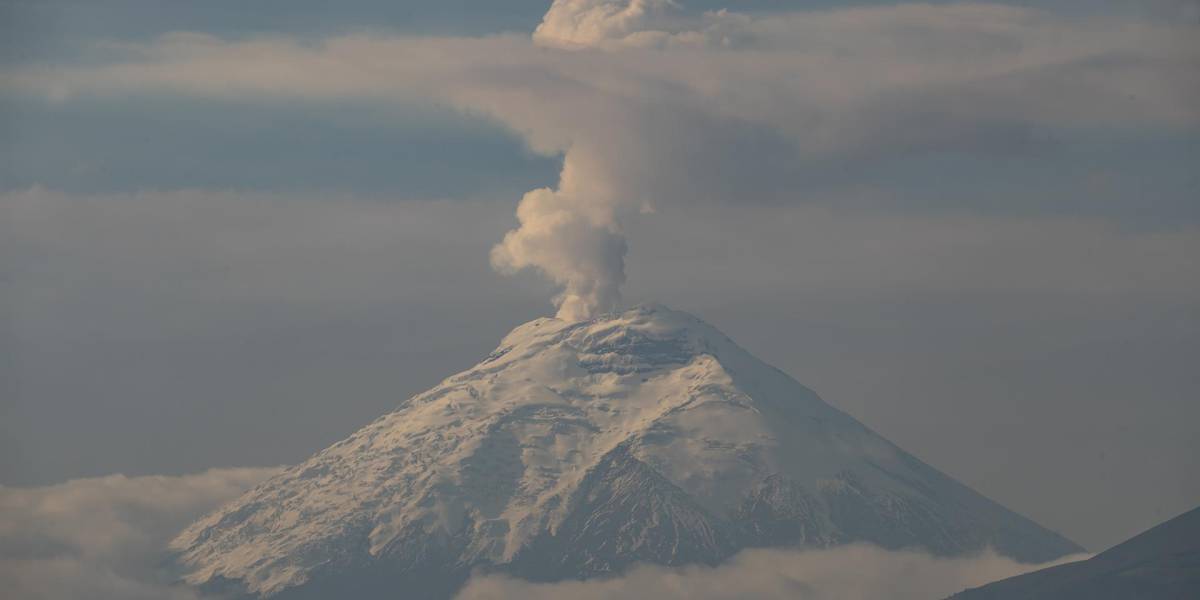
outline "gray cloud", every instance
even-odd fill
[[[7,483],[48,483],[64,478],[111,473],[180,473],[216,465],[277,464],[295,461],[336,440],[491,349],[512,326],[543,313],[550,289],[533,278],[499,278],[487,265],[487,248],[512,224],[508,205],[488,200],[420,201],[187,190],[130,194],[75,195],[37,188],[0,195],[0,351],[12,376],[0,377],[0,443],[13,451],[0,453],[1,480]]]
[[[656,567],[642,567],[622,576],[604,580],[547,584],[535,584],[498,576],[474,577],[458,596],[458,600],[497,598],[612,600],[623,598],[643,598],[721,600],[746,599],[751,600],[788,599],[803,600],[926,600],[945,597],[963,589],[1049,565],[1023,565],[991,553],[976,557],[951,559],[936,558],[919,552],[896,552],[865,545],[850,545],[827,550],[751,550],[742,552],[726,564],[716,567],[690,567],[671,569]],[[1058,563],[1087,558],[1077,556],[1061,559]]]
[[[1177,301],[1183,303],[1200,301],[1200,276],[1191,272],[1191,257],[1200,252],[1200,225],[1179,225],[1169,230],[1130,228],[1113,219],[1070,216],[987,216],[956,214],[900,214],[845,208],[859,197],[886,194],[887,190],[866,188],[811,197],[806,205],[713,206],[672,209],[642,219],[629,228],[640,241],[638,264],[631,266],[636,289],[670,282],[672,288],[687,289],[687,282],[701,280],[700,289],[751,289],[771,279],[771,274],[786,274],[786,280],[776,279],[774,285],[816,296],[852,297],[874,293],[1016,295],[1022,294]],[[740,269],[724,270],[710,267],[727,261],[745,264]],[[662,263],[669,255],[670,267]]]
[[[43,488],[0,488],[0,577],[5,583],[5,594],[26,600],[115,599],[197,599],[197,594],[174,584],[172,574],[163,568],[167,540],[192,521],[275,473],[276,469],[235,469],[213,469],[200,474],[176,477],[152,476],[130,478],[122,475],[76,480]]]
[[[314,190],[351,190],[364,195],[398,194],[421,198],[468,197],[486,192],[512,198],[533,187],[553,181],[559,167],[557,159],[532,155],[515,135],[491,121],[467,117],[447,107],[389,106],[353,101],[326,103],[301,102],[265,103],[158,95],[49,104],[37,99],[15,97],[6,88],[0,94],[0,189],[18,189],[38,185],[82,193],[126,192],[147,189],[204,188],[283,191],[312,194]]]
[[[534,268],[563,286],[559,314],[575,319],[615,305],[624,278],[624,225],[649,207],[718,202],[802,202],[795,166],[813,161],[950,150],[985,152],[1037,143],[1039,129],[1196,128],[1199,53],[1185,40],[1196,33],[1194,25],[1111,17],[1065,19],[1048,12],[997,4],[906,5],[775,14],[767,18],[718,11],[695,16],[674,15],[672,3],[652,1],[560,0],[552,5],[533,39],[511,36],[477,38],[335,37],[312,44],[286,37],[231,42],[195,33],[170,34],[154,43],[119,47],[123,60],[86,68],[15,70],[2,76],[12,86],[63,100],[73,95],[155,89],[215,96],[295,96],[318,98],[432,99],[494,118],[520,134],[536,152],[564,155],[559,184],[527,193],[518,212],[519,224],[492,253],[495,264],[504,269]]]

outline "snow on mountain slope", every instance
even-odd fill
[[[1023,561],[1043,561],[1080,550],[1075,544],[995,504],[907,454],[776,369],[758,361],[719,332],[688,314],[650,305],[582,323],[543,318],[516,328],[485,361],[406,401],[393,411],[188,528],[172,544],[189,583],[253,595],[315,599],[331,589],[371,597],[383,590],[407,589],[416,597],[449,596],[474,568],[499,570],[539,581],[613,573],[639,561],[661,564],[717,563],[743,547],[788,545],[821,547],[860,540],[890,548],[919,547],[946,556],[992,548]]]

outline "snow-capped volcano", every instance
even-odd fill
[[[664,564],[717,563],[742,548],[761,546],[826,546],[864,540],[889,548],[919,547],[944,556],[969,553],[988,547],[1023,561],[1042,561],[1081,550],[1075,544],[990,501],[891,444],[780,371],[754,358],[718,331],[686,313],[652,305],[580,323],[544,317],[516,328],[485,361],[402,403],[397,409],[182,531],[172,545],[190,583],[248,595],[288,597],[420,597],[449,596],[476,567],[537,580],[589,577],[617,571],[637,562]]]

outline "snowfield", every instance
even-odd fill
[[[638,562],[666,565],[715,564],[747,547],[823,547],[866,541],[887,548],[921,548],[938,555],[964,555],[990,548],[1021,561],[1039,562],[1080,551],[1080,547],[983,497],[904,452],[778,370],[754,358],[714,328],[688,314],[657,306],[646,306],[580,323],[544,317],[516,328],[485,361],[402,403],[397,409],[187,528],[171,544],[188,583],[228,593],[289,598],[348,597],[449,597],[476,568],[544,582],[617,573]]]

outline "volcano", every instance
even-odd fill
[[[825,547],[863,541],[891,549],[918,548],[942,556],[968,555],[989,548],[1023,562],[1042,562],[1082,550],[1076,544],[1002,507],[910,455],[693,316],[660,306],[645,306],[579,323],[544,317],[518,327],[483,362],[400,404],[395,410],[188,527],[171,544],[186,582],[237,597],[310,598],[449,598],[473,572],[497,572],[540,582],[616,574],[638,562],[665,565],[717,564],[742,549],[754,547]]]

